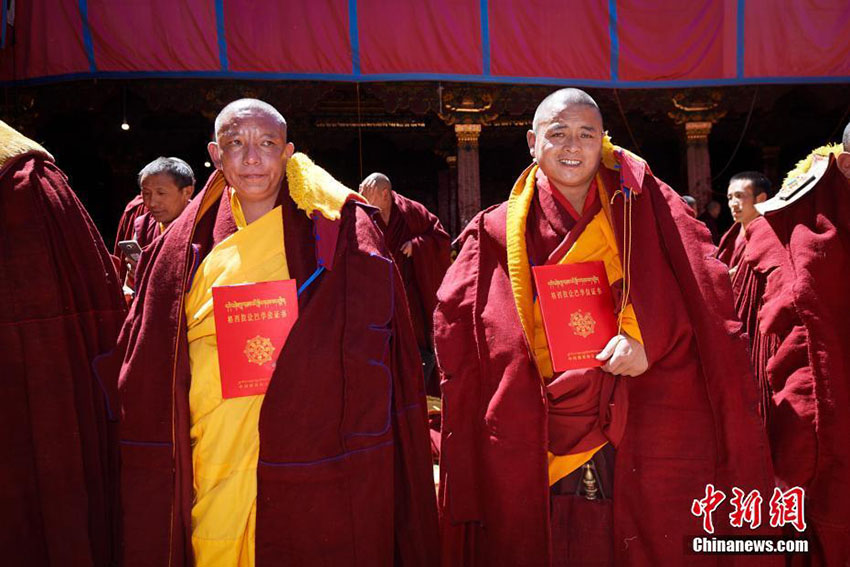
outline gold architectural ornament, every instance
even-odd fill
[[[707,92],[696,90],[679,92],[671,98],[674,109],[667,114],[676,124],[699,123],[708,122],[713,124],[726,115],[727,111],[720,106],[722,99],[722,93],[718,90]]]
[[[689,122],[685,123],[685,127],[686,139],[689,141],[707,141],[709,134],[710,134],[713,123],[709,121],[697,121],[695,122]]]
[[[259,366],[272,361],[272,356],[275,350],[274,346],[269,338],[258,335],[246,341],[244,353],[248,361]]]
[[[477,144],[482,128],[481,124],[455,124],[454,127],[458,142],[460,145],[468,144],[473,145]]]
[[[591,313],[583,313],[581,310],[571,313],[569,325],[572,328],[575,335],[585,338],[595,333],[595,328],[596,322]]]
[[[492,90],[472,87],[463,87],[461,88],[450,88],[440,89],[441,108],[438,116],[448,125],[467,124],[475,124],[479,125],[492,123],[499,115],[494,106],[495,97]]]

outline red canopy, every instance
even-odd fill
[[[843,0],[607,0],[288,0],[149,0],[145,2],[123,2],[116,0],[41,0],[15,1],[14,19],[4,0],[0,83],[102,77],[225,77],[249,79],[374,81],[403,80],[442,80],[579,85],[605,87],[644,87],[724,85],[776,82],[850,82],[850,4]]]

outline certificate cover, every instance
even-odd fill
[[[537,266],[532,268],[553,368],[557,373],[572,369],[594,367],[603,365],[595,357],[618,331],[612,296],[603,261],[568,264]]]
[[[265,394],[278,358],[288,335],[298,316],[297,293],[295,279],[229,286],[213,287],[212,292],[222,393],[223,399]]]

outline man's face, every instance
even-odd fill
[[[727,191],[727,195],[729,207],[735,222],[739,222],[745,225],[760,215],[754,207],[755,203],[765,200],[766,196],[762,193],[757,200],[754,196],[754,189],[751,181],[745,180],[737,180],[730,183]]]
[[[262,201],[273,200],[277,197],[285,171],[287,161],[294,153],[294,146],[287,142],[284,127],[272,116],[254,108],[243,108],[233,112],[224,120],[217,134],[217,140],[208,144],[208,150],[215,167],[222,171],[227,181],[242,201]]]
[[[173,177],[167,173],[159,173],[145,176],[141,181],[141,194],[145,205],[150,211],[155,220],[167,225],[179,216],[189,202],[193,189],[191,185],[182,188],[178,186]]]
[[[562,191],[577,190],[586,190],[598,170],[601,159],[603,129],[601,117],[597,109],[589,105],[572,103],[559,108],[554,107],[539,123],[536,131],[529,131],[527,137],[531,153],[550,182]]]

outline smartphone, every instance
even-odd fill
[[[135,240],[126,240],[118,242],[118,246],[124,254],[134,262],[138,262],[142,251],[139,243]]]

